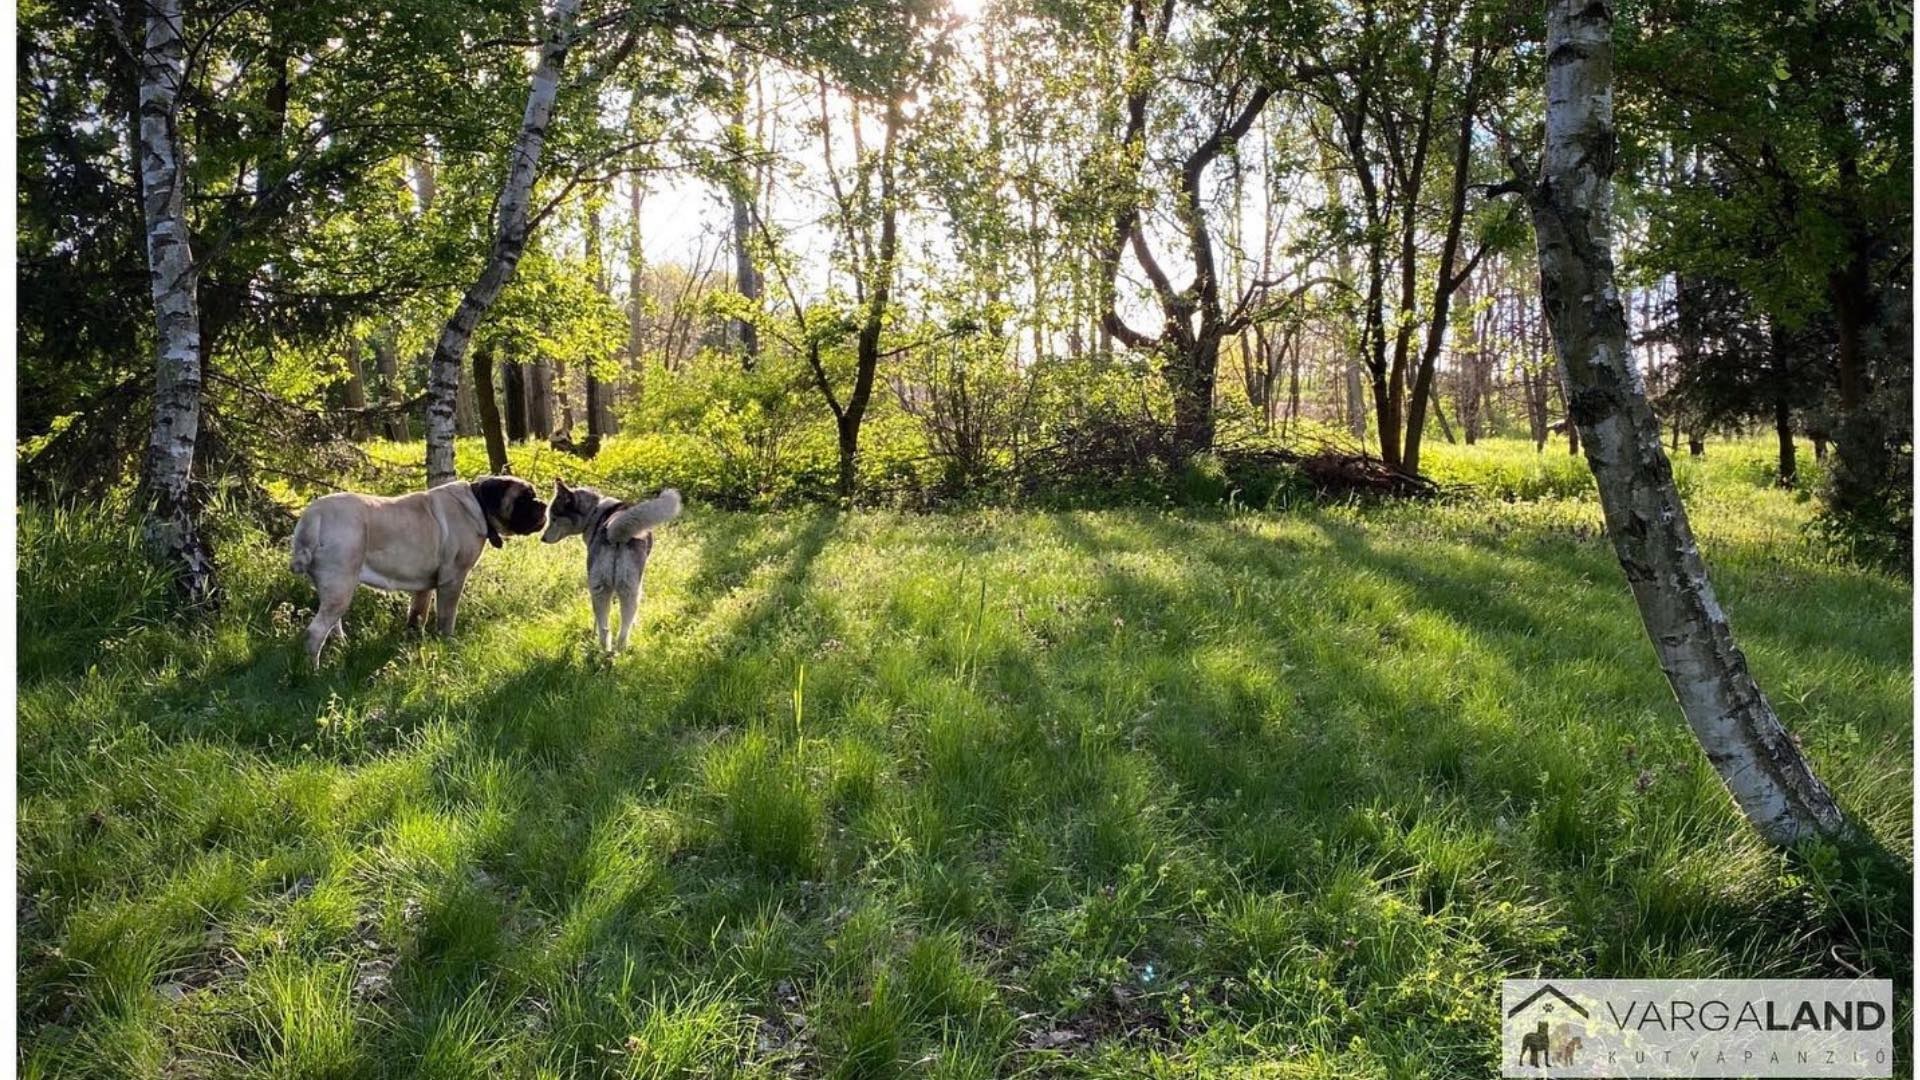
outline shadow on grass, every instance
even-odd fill
[[[1419,562],[1369,544],[1365,529],[1323,518],[1313,522],[1347,567],[1373,572],[1401,586],[1408,606],[1433,612],[1469,633],[1478,650],[1506,657],[1516,679],[1541,677],[1540,669],[1523,666],[1566,654],[1627,679],[1612,692],[1642,698],[1690,757],[1697,752],[1642,632],[1630,596],[1604,543],[1595,552],[1501,548],[1496,555],[1517,564],[1517,581],[1489,580],[1484,567],[1436,557]],[[1848,955],[1903,978],[1912,970],[1908,934],[1885,924],[1887,910],[1906,910],[1912,893],[1911,859],[1890,849],[1876,836],[1864,835],[1785,854],[1785,862],[1819,883],[1823,923],[1809,943],[1812,963],[1836,976],[1850,975]],[[1411,812],[1430,793],[1465,799],[1470,818],[1484,820],[1515,810],[1515,795],[1603,800],[1599,774],[1558,776],[1544,789],[1506,787],[1494,777],[1525,775],[1508,733],[1491,734],[1444,708],[1417,710],[1418,738],[1481,766],[1473,771],[1490,783],[1462,783],[1456,767],[1440,784],[1427,769],[1395,770],[1380,776],[1372,794],[1395,801]],[[1683,910],[1641,907],[1641,932],[1681,947],[1719,928],[1775,924],[1783,936],[1808,936],[1807,911],[1782,911],[1764,899],[1718,894],[1691,897]],[[1150,534],[1195,555],[1222,573],[1245,573],[1251,566],[1282,576],[1298,562],[1268,541],[1230,528],[1205,529],[1193,521],[1163,516],[1141,519]],[[1813,654],[1816,665],[1854,657],[1811,622],[1794,626],[1771,645]],[[1581,872],[1582,848],[1603,846],[1608,837],[1592,822],[1564,838],[1573,841],[1568,871]],[[1341,672],[1342,694],[1367,695],[1365,669],[1347,666]],[[1561,601],[1551,616],[1515,597],[1545,593]],[[1394,736],[1388,724],[1368,738],[1386,741]],[[1133,580],[1124,589],[1137,594],[1144,586]],[[1705,772],[1704,761],[1688,760],[1689,767]],[[1149,607],[1173,601],[1164,597],[1150,600]],[[1286,628],[1267,620],[1277,634]]]
[[[389,1036],[398,1047],[418,1045],[447,1009],[503,975],[522,992],[538,994],[588,973],[553,971],[549,949],[593,964],[635,962],[639,968],[624,975],[599,970],[592,978],[635,978],[643,985],[670,973],[669,959],[707,950],[713,941],[681,932],[690,908],[711,907],[707,920],[714,928],[792,892],[794,886],[729,872],[703,881],[696,897],[680,897],[673,857],[700,829],[685,806],[672,805],[671,792],[687,790],[712,739],[688,732],[685,719],[740,724],[756,719],[714,707],[727,668],[786,607],[804,600],[812,565],[839,525],[837,514],[815,514],[786,541],[764,539],[750,526],[729,527],[694,576],[704,614],[770,557],[786,564],[686,670],[630,669],[570,653],[530,659],[462,708],[463,754],[516,763],[502,772],[505,802],[518,808],[499,835],[454,871],[399,950],[394,976],[396,1014],[404,1018]],[[559,938],[516,936],[508,915],[515,910],[536,918]],[[610,1029],[591,1034],[582,1048],[620,1034]],[[624,861],[627,871],[609,876],[601,863]]]
[[[319,669],[310,668],[304,654],[304,619],[298,628],[264,635],[251,619],[239,627],[214,625],[204,661],[136,703],[133,716],[168,738],[194,739],[263,753],[273,761],[303,760],[316,751],[351,763],[405,739],[447,712],[441,701],[375,689],[384,671],[435,662],[476,633],[480,621],[491,617],[499,598],[483,593],[462,605],[461,626],[451,641],[405,627],[405,597],[361,589],[348,613],[346,641],[331,641]],[[826,511],[807,518],[791,537],[769,532],[759,518],[733,514],[716,522],[717,534],[703,538],[699,565],[683,590],[692,599],[686,617],[697,623],[769,559],[788,557],[793,563],[727,632],[735,639],[754,635],[786,604],[803,597],[806,568],[828,539],[839,517]],[[358,720],[378,740],[368,745],[325,739],[328,725],[342,721],[351,728]],[[506,696],[525,696],[528,680],[541,681],[537,661],[506,676],[518,687]],[[549,711],[567,708],[556,683],[540,707]],[[715,675],[682,696],[692,701],[715,687]],[[571,585],[555,585],[551,591],[571,596]],[[278,588],[268,601],[284,602]]]
[[[706,545],[701,564],[686,588],[695,597],[694,608],[711,617],[718,595],[733,591],[753,570],[771,558],[784,559],[785,566],[721,632],[692,658],[663,654],[629,665],[630,656],[608,660],[586,645],[554,655],[532,655],[498,677],[454,714],[473,745],[552,770],[565,787],[542,793],[578,810],[580,805],[566,798],[571,789],[585,786],[603,794],[631,789],[649,773],[641,747],[652,745],[655,729],[669,724],[714,695],[714,682],[729,661],[748,646],[782,610],[804,599],[811,566],[838,526],[838,515],[823,512],[810,518],[791,538],[755,542],[745,548],[731,542],[755,535],[752,528],[728,528],[725,546]],[[627,777],[621,768],[636,762],[644,767]],[[645,648],[638,637],[633,650]]]
[[[1457,946],[1473,965],[1585,964],[1593,974],[1640,974],[1648,962],[1738,962],[1741,934],[1790,943],[1755,953],[1838,974],[1840,962],[1888,963],[1910,931],[1880,871],[1811,861],[1802,870],[1839,895],[1819,902],[1790,887],[1759,888],[1696,790],[1667,779],[1642,799],[1611,732],[1631,726],[1685,732],[1646,718],[1663,700],[1651,657],[1600,695],[1632,716],[1522,712],[1569,699],[1532,693],[1545,680],[1625,667],[1643,646],[1610,562],[1584,546],[1444,547],[1426,560],[1364,527],[1330,517],[1271,541],[1221,521],[1148,514],[1067,514],[1022,519],[1021,530],[1057,534],[1091,602],[1056,608],[1031,589],[1045,633],[1000,609],[976,651],[972,590],[1022,554],[1027,539],[964,526],[912,525],[875,580],[845,585],[818,569],[840,517],[717,517],[680,588],[680,608],[636,639],[642,654],[608,663],[539,630],[536,651],[498,661],[486,684],[443,699],[430,679],[393,694],[366,692],[387,664],[433,663],[440,648],[381,633],[355,635],[328,671],[300,680],[296,644],[264,643],[221,660],[158,696],[164,741],[189,736],[262,748],[273,761],[311,758],[296,746],[327,702],[389,708],[400,732],[444,722],[450,743],[412,799],[461,838],[429,875],[378,864],[389,916],[395,964],[373,1043],[390,1060],[413,1058],[466,1002],[483,1001],[485,1039],[537,1039],[558,1059],[603,1066],[634,1030],[628,1004],[654,989],[707,979],[750,1008],[759,990],[726,984],[738,927],[770,909],[791,926],[792,978],[804,995],[848,977],[829,940],[852,907],[974,933],[1018,1008],[1061,1012],[1060,998],[1025,997],[1042,961],[1219,963],[1226,978],[1306,954],[1354,1001],[1430,961],[1397,953],[1385,912],[1411,905],[1437,950]],[[708,752],[780,713],[802,655],[823,740],[867,741],[876,763],[862,810],[823,813],[821,881],[757,872],[715,839]],[[1171,865],[1223,903],[1270,906],[1290,920],[1238,961],[1209,954],[1222,917],[1173,887],[1144,901],[1128,889]],[[842,588],[873,600],[872,650],[816,651]],[[1195,991],[1229,1016],[1256,1017],[1267,1003],[1216,982]],[[1508,901],[1541,914],[1552,935],[1507,928]],[[833,767],[791,756],[804,787]],[[1428,1034],[1446,1025],[1415,1005],[1408,1023]],[[391,836],[363,857],[393,858]]]

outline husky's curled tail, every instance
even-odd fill
[[[652,499],[621,509],[607,520],[604,527],[610,539],[617,543],[625,543],[678,517],[682,508],[682,501],[677,489],[668,488]]]

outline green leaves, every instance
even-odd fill
[[[515,281],[503,291],[482,331],[511,355],[543,357],[562,364],[599,363],[617,354],[627,335],[626,315],[615,301],[597,288],[595,269],[582,258],[555,255],[543,247],[533,247],[522,260]]]

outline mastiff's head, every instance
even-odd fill
[[[546,521],[547,505],[538,498],[534,487],[526,481],[513,476],[487,476],[473,481],[470,486],[486,521],[488,529],[488,541],[496,547],[502,546],[501,532],[511,535],[532,535],[541,531]]]

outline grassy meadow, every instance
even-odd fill
[[[238,529],[220,538],[231,592],[220,616],[194,630],[165,623],[127,527],[97,513],[20,512],[19,721],[20,1067],[30,1077],[1076,1076],[1445,1077],[1495,1074],[1501,976],[1911,976],[1912,758],[1911,584],[1824,558],[1803,534],[1814,504],[1771,487],[1767,445],[1719,445],[1678,469],[1717,585],[1758,678],[1883,857],[1818,847],[1786,860],[1750,836],[1687,732],[1643,636],[1577,458],[1499,443],[1428,450],[1436,477],[1483,493],[1430,505],[948,512],[717,511],[695,501],[657,543],[632,649],[609,663],[594,652],[581,545],[516,540],[482,558],[452,640],[406,636],[403,597],[362,591],[323,670],[305,671],[297,641],[313,601],[276,540]],[[544,485],[554,470],[546,458],[515,463]],[[1912,1001],[1901,991],[1899,1046],[1910,1036]]]

